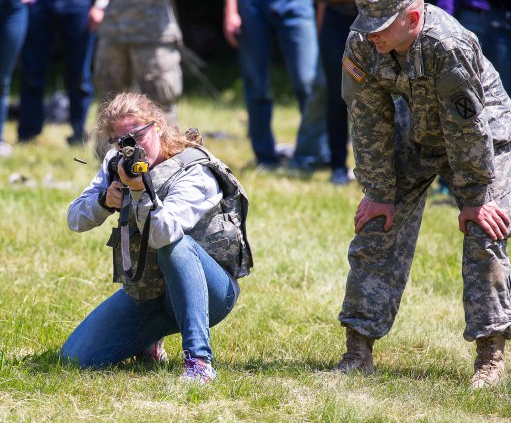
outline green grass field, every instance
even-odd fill
[[[241,104],[227,106],[205,99],[185,98],[179,106],[182,129],[197,125],[203,133],[224,131],[228,138],[220,140],[206,137],[206,146],[228,163],[247,189],[251,202],[248,227],[256,264],[252,274],[241,280],[242,295],[230,316],[210,332],[219,379],[207,387],[190,386],[177,380],[182,371],[180,336],[167,337],[165,344],[171,361],[167,366],[154,368],[130,362],[104,371],[79,370],[61,365],[56,353],[75,326],[99,303],[118,288],[111,283],[111,256],[105,243],[114,218],[98,229],[82,234],[71,233],[66,224],[67,204],[85,188],[98,166],[90,147],[67,147],[68,126],[47,126],[42,136],[32,145],[16,145],[13,157],[0,160],[0,421],[183,422],[496,422],[511,421],[510,384],[480,392],[468,391],[475,346],[463,340],[462,284],[460,271],[462,237],[457,228],[457,210],[432,196],[428,204],[410,280],[393,331],[375,345],[376,374],[372,377],[346,376],[329,372],[345,350],[344,332],[336,320],[341,305],[348,268],[346,253],[353,233],[353,214],[362,194],[356,183],[339,189],[328,184],[329,173],[324,170],[313,175],[261,174],[255,168],[246,133],[246,115]],[[292,143],[299,120],[295,105],[282,103],[275,111],[274,126],[279,142]],[[24,184],[10,184],[7,179],[16,171],[30,180]],[[5,138],[14,142],[15,126],[9,123]],[[87,166],[73,161],[73,156],[87,160]]]

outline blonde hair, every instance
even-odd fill
[[[187,139],[184,135],[180,133],[177,127],[169,124],[165,117],[163,109],[150,99],[147,95],[137,92],[123,92],[115,95],[112,99],[107,99],[103,101],[98,110],[98,116],[95,130],[96,138],[96,151],[100,151],[105,149],[105,145],[109,139],[115,135],[122,135],[120,134],[114,134],[114,124],[124,117],[130,115],[136,116],[144,124],[155,122],[155,126],[159,131],[161,145],[161,149],[165,158],[170,158],[179,153],[189,146],[195,146],[200,144]]]

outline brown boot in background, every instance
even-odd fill
[[[474,374],[472,378],[470,388],[473,389],[477,389],[498,385],[504,376],[504,356],[505,338],[502,336],[494,336],[492,337],[488,337],[476,339],[477,356],[474,365]]]
[[[374,373],[374,368],[372,354],[374,340],[368,338],[362,335],[350,328],[346,328],[346,339],[347,351],[343,356],[340,362],[335,366],[335,370],[341,371],[341,372],[346,374],[350,372],[362,372],[366,376],[370,375]]]

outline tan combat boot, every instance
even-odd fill
[[[350,372],[363,372],[366,377],[374,373],[374,368],[372,354],[374,340],[368,338],[362,335],[350,328],[346,328],[346,337],[347,351],[334,369],[346,374]]]
[[[494,336],[492,337],[488,337],[476,339],[477,351],[477,356],[474,365],[474,374],[472,378],[470,388],[473,389],[478,389],[497,385],[502,379],[504,372],[504,356],[505,338],[502,336]]]

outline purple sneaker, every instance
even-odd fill
[[[196,358],[191,357],[190,353],[185,350],[182,355],[185,362],[185,372],[180,378],[185,381],[197,382],[201,384],[211,383],[216,377],[216,372],[212,366],[208,363]]]
[[[164,364],[168,363],[168,359],[167,354],[163,346],[163,338],[158,341],[149,345],[145,348],[143,352],[139,353],[136,357],[146,363],[151,363]]]

